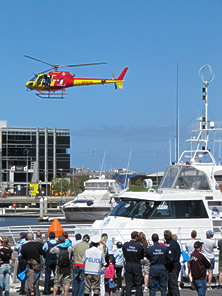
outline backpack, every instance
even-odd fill
[[[71,262],[69,256],[68,248],[60,248],[60,251],[58,255],[58,263],[57,263],[59,267],[69,267]]]
[[[55,262],[56,264],[57,256],[55,253],[51,253],[49,252],[54,246],[58,245],[58,242],[54,243],[56,244],[53,244],[49,241],[47,242],[48,248],[48,249],[46,253],[46,258],[45,256],[46,261],[48,261]]]

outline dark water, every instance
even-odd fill
[[[34,225],[47,224],[50,222],[39,222],[38,218],[36,217],[31,218],[25,217],[10,217],[2,218],[1,216],[0,221],[0,227],[9,226],[30,225]]]

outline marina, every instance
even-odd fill
[[[213,139],[212,134],[222,130],[219,128],[215,128],[214,122],[210,121],[208,117],[208,88],[210,81],[203,81],[202,98],[204,111],[202,117],[198,118],[200,128],[193,131],[195,135],[187,142],[190,142],[190,149],[183,151],[178,161],[169,165],[165,173],[157,190],[153,190],[151,180],[144,180],[147,187],[147,192],[134,192],[126,191],[119,195],[120,201],[114,210],[102,221],[97,221],[91,226],[108,233],[112,237],[125,241],[128,237],[130,230],[135,229],[140,229],[148,236],[155,230],[162,237],[163,231],[167,228],[177,235],[179,240],[183,242],[190,237],[190,233],[194,228],[197,232],[199,238],[204,238],[207,229],[212,229],[215,233],[215,238],[221,238],[222,226],[222,199],[220,187],[222,183],[222,164],[216,162],[212,152],[212,146],[219,140]],[[211,67],[207,65],[201,68],[201,72],[206,68],[211,71]]]

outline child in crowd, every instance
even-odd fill
[[[119,293],[122,289],[122,271],[124,264],[124,258],[122,248],[122,244],[121,242],[117,242],[116,245],[117,249],[118,250],[114,251],[115,264],[115,268],[117,280],[117,286]]]
[[[28,261],[28,265],[29,269],[26,272],[26,278],[25,287],[25,291],[28,296],[35,296],[36,292],[36,287],[37,277],[38,279],[36,272],[38,264],[37,260],[31,259]]]
[[[107,267],[105,267],[105,283],[108,288],[109,294],[109,296],[112,296],[113,294],[113,288],[115,288],[115,284],[114,279],[115,274],[114,265],[112,261],[112,258],[113,257],[109,256],[109,266]]]

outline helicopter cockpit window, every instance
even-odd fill
[[[43,79],[43,75],[39,76],[36,83],[38,84],[36,85],[40,85]]]
[[[43,86],[44,84],[46,88],[49,88],[50,86],[51,80],[51,76],[49,75],[44,75],[43,78],[44,76],[43,82]]]

